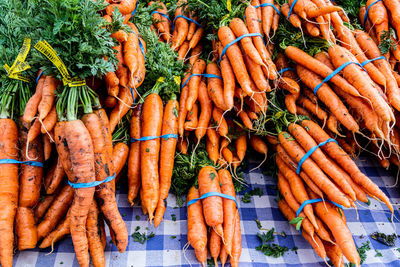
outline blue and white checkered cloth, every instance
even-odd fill
[[[256,170],[245,175],[249,186],[246,191],[256,188],[261,188],[265,194],[261,197],[257,196],[251,197],[251,203],[245,203],[238,201],[241,220],[242,234],[242,254],[240,260],[240,266],[271,266],[275,267],[286,266],[326,266],[323,260],[317,256],[311,247],[288,222],[279,211],[276,200],[277,194],[275,178],[263,175],[261,170]],[[126,189],[121,189],[117,199],[121,214],[123,214],[130,234],[134,233],[136,227],[140,226],[139,232],[153,232],[157,235],[142,245],[133,241],[131,235],[126,253],[119,254],[114,245],[108,242],[105,253],[107,266],[200,266],[195,258],[193,249],[191,247],[183,254],[183,248],[187,242],[187,236],[186,207],[176,208],[176,199],[172,194],[168,198],[168,206],[164,218],[164,222],[156,229],[147,222],[147,216],[142,215],[141,207],[136,206],[132,208],[128,203]],[[372,239],[368,236],[376,231],[392,234],[395,226],[398,232],[400,228],[400,222],[395,219],[394,225],[390,221],[390,212],[383,204],[371,198],[371,203],[368,209],[358,206],[359,221],[355,209],[344,210],[348,224],[358,247],[369,240],[371,249],[367,253],[367,258],[363,266],[400,266],[400,252],[396,250],[400,244],[400,240],[396,240],[396,247],[390,248]],[[29,266],[58,266],[63,267],[78,266],[73,247],[71,238],[69,237],[56,244],[52,253],[48,254],[50,249],[41,250],[37,249],[25,251],[17,253],[14,259],[14,266],[22,267]],[[390,173],[380,167],[370,159],[362,158],[357,163],[361,169],[389,196],[393,204],[400,204],[400,192],[398,187],[389,187],[395,183],[395,173]],[[256,234],[262,231],[258,229],[254,219],[259,219],[263,227],[269,229],[274,227],[277,232],[285,231],[287,237],[276,236],[274,242],[282,246],[286,246],[290,249],[295,246],[298,248],[297,252],[288,250],[283,257],[277,258],[267,257],[254,248],[261,244]],[[395,205],[395,216],[400,219],[399,206]],[[250,161],[249,170],[257,165],[256,161]],[[383,257],[375,257],[377,250],[382,253]],[[243,191],[237,196],[238,200],[244,195]],[[140,221],[135,217],[140,215]]]

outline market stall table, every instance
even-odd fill
[[[317,256],[311,247],[295,229],[291,226],[278,209],[276,183],[273,177],[263,174],[262,170],[258,169],[244,175],[249,187],[237,195],[238,200],[242,231],[242,254],[240,260],[240,266],[326,266],[323,260]],[[195,258],[193,249],[189,247],[186,251],[182,250],[187,242],[186,207],[177,207],[176,198],[171,193],[168,198],[168,207],[165,214],[163,223],[156,229],[148,223],[139,206],[130,207],[127,198],[127,187],[122,185],[118,195],[118,204],[129,231],[129,244],[126,253],[120,254],[112,243],[108,242],[105,253],[107,266],[201,266]],[[359,248],[369,240],[371,249],[366,253],[367,257],[363,266],[400,266],[400,240],[396,240],[395,247],[389,247],[370,238],[370,234],[376,231],[391,235],[395,229],[400,230],[400,216],[398,203],[400,203],[400,192],[398,187],[391,187],[396,181],[395,172],[389,172],[378,166],[377,160],[363,157],[356,162],[361,170],[365,173],[388,195],[395,207],[395,214],[394,224],[390,222],[390,213],[384,204],[372,199],[368,209],[365,204],[358,206],[359,220],[355,209],[348,209],[344,211],[348,225]],[[17,253],[14,259],[14,266],[18,267],[27,266],[59,266],[63,267],[78,266],[73,247],[71,238],[66,238],[55,245],[50,254],[51,249],[40,250],[36,249]],[[270,229],[274,227],[276,232],[286,232],[286,237],[276,235],[273,243],[288,247],[289,251],[279,258],[268,257],[255,249],[261,242],[256,233],[267,231],[258,229],[255,219],[260,221],[263,229]],[[262,188],[263,196],[252,196],[249,204],[240,200],[244,194],[255,188]],[[132,235],[135,231],[149,236],[152,232],[156,235],[143,243],[134,242]],[[248,169],[255,167],[259,161],[251,160],[248,165]],[[294,246],[299,249],[293,251]]]

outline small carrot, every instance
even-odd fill
[[[128,161],[128,173],[127,175],[128,179],[128,201],[133,205],[133,201],[137,196],[139,192],[140,184],[140,140],[135,142],[131,142],[130,147]],[[138,104],[138,105],[134,107],[131,118],[130,125],[130,134],[131,138],[140,139],[141,135],[141,112],[142,104]]]
[[[204,81],[201,81],[199,88],[199,96],[198,98],[200,103],[201,109],[200,115],[199,116],[197,128],[196,127],[195,134],[198,141],[199,143],[202,137],[203,138],[206,133],[212,114],[212,102],[208,96],[207,87]]]
[[[40,102],[38,106],[39,120],[43,120],[51,110],[54,104],[55,98],[55,92],[57,88],[58,82],[56,79],[50,76],[46,76],[46,78],[43,85],[42,97]]]
[[[63,168],[59,158],[57,158],[52,166],[51,166],[44,179],[44,184],[46,191],[47,194],[53,194],[59,186],[65,177],[66,176]]]
[[[57,115],[55,106],[54,104],[51,110],[44,119],[41,125],[41,133],[43,134],[47,134],[47,133],[52,131],[57,121]]]
[[[198,119],[199,107],[198,102],[195,102],[192,107],[192,109],[188,112],[185,124],[184,125],[184,130],[189,131],[194,131],[197,127],[198,123]]]
[[[198,97],[198,88],[200,84],[201,78],[200,76],[192,76],[189,81],[189,88],[188,97],[186,101],[186,107],[187,111],[193,110],[192,109],[192,108]],[[204,71],[206,67],[206,63],[202,59],[198,59],[194,64],[192,68],[192,74],[203,74]]]
[[[90,253],[92,258],[93,265],[96,267],[105,266],[105,259],[103,245],[101,239],[100,233],[101,233],[99,220],[102,219],[99,215],[99,210],[97,205],[95,201],[92,201],[89,211],[86,223],[87,234],[89,246]]]
[[[42,75],[39,79],[37,84],[35,93],[30,97],[25,107],[25,108],[23,116],[23,121],[31,123],[35,118],[36,114],[37,113],[39,104],[42,98],[43,90],[44,83],[46,79],[46,75]]]
[[[39,248],[46,248],[53,245],[56,242],[60,240],[66,235],[70,233],[70,220],[69,211],[68,211],[66,216],[57,226],[54,230],[45,237],[39,246]]]
[[[218,78],[207,78],[207,85],[208,95],[215,105],[217,107],[222,110],[226,110],[227,106],[225,103],[225,97],[227,93],[230,98],[232,93],[231,89],[232,85],[231,84],[229,89],[225,87],[225,79],[224,81]],[[221,73],[220,69],[219,69],[217,63],[212,62],[207,65],[206,72],[207,74],[214,75],[221,77]],[[224,71],[226,79],[230,79],[232,74],[229,69]],[[226,61],[224,64],[229,68]],[[232,80],[227,80],[228,83],[232,82]],[[233,87],[234,85],[234,79],[233,81]],[[222,77],[224,80],[224,75]],[[221,67],[222,69],[222,64]]]
[[[56,197],[56,194],[51,194],[53,195],[47,195],[40,201],[39,201],[34,210],[35,221],[38,223],[42,218],[45,214],[47,210],[51,205]]]
[[[187,207],[188,234],[187,235],[188,241],[193,248],[197,250],[203,250],[207,245],[207,231],[205,221],[203,215],[202,201],[198,201],[193,204]],[[194,186],[190,188],[187,197],[187,202],[200,197],[199,191]]]
[[[227,137],[228,133],[228,126],[226,121],[224,117],[223,118],[223,114],[222,110],[217,107],[214,107],[212,112],[212,116],[215,122],[217,127],[216,128],[217,131],[220,136]]]
[[[235,225],[235,233],[232,242],[232,249],[230,261],[232,267],[238,267],[239,265],[239,261],[241,254],[242,249],[241,240],[241,233],[240,220],[239,213],[237,210],[236,213],[235,218],[236,216]]]
[[[211,233],[208,242],[209,240],[209,248],[211,256],[214,261],[215,266],[218,266],[218,264],[217,260],[221,250],[221,237],[216,233],[214,229],[211,229]]]

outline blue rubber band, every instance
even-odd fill
[[[177,139],[178,137],[178,135],[176,134],[164,134],[166,135],[156,136],[152,136],[142,137],[138,139],[134,138],[131,138],[131,143],[139,141],[145,141],[152,140],[160,138],[168,139],[169,138],[173,138]]]
[[[280,15],[280,11],[278,9],[274,4],[270,3],[264,3],[256,6],[254,6],[255,8],[264,7],[270,6],[274,8],[276,12]]]
[[[287,18],[288,20],[290,17],[294,7],[298,0],[294,0],[291,6],[290,7]]]
[[[362,65],[360,66],[364,66],[363,67],[367,64],[373,61],[377,60],[386,59],[384,56],[382,56],[372,59],[366,60],[360,64]]]
[[[248,33],[250,34],[245,34],[237,38],[226,45],[223,49],[219,60],[219,65],[222,58],[225,54],[228,48],[237,42],[241,40],[246,37],[253,37],[258,36],[262,37],[263,36],[259,33]]]
[[[321,202],[325,201],[322,199],[318,198],[320,199],[310,199],[303,202],[299,208],[296,213],[296,216],[299,217],[299,215],[302,211],[306,205]],[[344,208],[343,206],[330,200],[325,200],[333,204],[343,210]]]
[[[170,20],[171,19],[167,16],[169,15],[167,15],[158,11],[154,11],[150,14],[152,15],[156,13],[159,14],[165,18],[169,19],[168,20],[169,22]]]
[[[343,64],[338,68],[335,70],[330,74],[319,84],[313,89],[315,96],[317,93],[317,92],[322,85],[327,82],[331,79],[346,67],[351,64],[355,64],[359,66],[365,71],[366,71],[363,66],[360,63],[356,62],[350,61]]]
[[[187,204],[187,208],[188,207],[193,204],[200,200],[213,196],[217,196],[234,201],[236,205],[237,209],[239,207],[237,202],[236,198],[230,195],[225,194],[217,192],[209,192],[204,194],[200,197],[195,199],[190,200]]]
[[[218,78],[222,80],[222,77],[218,76],[219,75],[209,74],[194,74],[190,75],[186,81],[182,84],[181,88],[182,88],[188,83],[191,78],[191,77],[198,76],[202,76],[208,78]]]
[[[173,22],[172,28],[172,32],[174,29],[176,20],[180,17],[185,19],[196,24],[199,27],[203,28],[203,26],[201,24],[194,20],[188,17],[181,15],[177,15],[179,16],[176,16]]]
[[[133,33],[137,36],[139,44],[139,46],[144,57],[144,60],[146,60],[146,56],[145,52],[144,47],[141,40],[136,32],[133,31]]]
[[[129,87],[131,94],[133,98],[133,105],[135,103],[135,99],[133,89],[130,87]]]
[[[337,143],[337,141],[335,139],[329,138],[327,140],[321,143],[316,146],[312,147],[300,160],[297,167],[296,172],[298,174],[300,173],[301,169],[302,166],[305,161],[311,156],[314,151],[320,147],[325,145],[326,144],[330,142],[334,142]]]
[[[39,79],[40,79],[44,72],[42,70],[36,79],[36,84],[38,84]]]
[[[0,159],[0,164],[23,164],[31,166],[39,167],[43,167],[43,163],[42,162],[34,161],[20,161],[13,159]]]
[[[103,183],[109,182],[113,180],[115,178],[116,174],[115,172],[113,175],[114,176],[109,176],[105,179],[102,181],[97,181],[86,183],[71,183],[68,179],[68,184],[75,189],[84,188],[96,187],[97,186]]]
[[[376,1],[372,3],[367,7],[363,22],[363,26],[365,27],[365,24],[368,18],[369,9],[375,4],[383,0],[376,0]]]
[[[132,13],[131,16],[133,17],[136,12],[138,6],[139,0],[137,0],[135,7],[135,8]]]
[[[279,71],[278,70],[278,74],[280,74],[280,75],[285,72],[288,71],[296,71],[296,69],[295,68],[291,68],[287,67],[289,68],[284,68]]]

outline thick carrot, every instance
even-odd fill
[[[185,124],[184,125],[184,130],[189,131],[193,131],[196,129],[197,129],[198,122],[198,118],[199,108],[198,102],[195,102],[192,107],[192,109],[188,112]]]
[[[302,65],[307,68],[319,75],[325,78],[334,71],[324,64],[313,58],[302,50],[292,46],[288,46],[285,50],[285,54],[291,59],[297,63]],[[339,75],[335,75],[330,81],[339,87],[344,91],[352,95],[356,96],[360,95],[356,89],[343,78]]]
[[[279,80],[279,84],[278,86],[286,90],[292,94],[298,94],[300,91],[300,87],[298,83],[294,80],[292,78],[286,77],[281,77]],[[301,65],[296,65],[299,66]]]
[[[340,99],[327,84],[324,84],[318,89],[317,94],[318,98],[322,101],[341,123],[349,130],[353,132],[356,132],[360,129],[357,123],[351,115],[346,107]],[[323,81],[314,73],[310,71],[306,68],[300,65],[297,65],[297,72],[300,78],[304,84],[310,88],[314,88]]]
[[[223,236],[223,229],[222,225],[223,221],[223,201],[221,197],[217,196],[212,196],[206,198],[202,200],[203,209],[203,213],[205,220],[206,224],[211,227],[216,231],[219,236]],[[203,195],[210,192],[221,192],[219,182],[219,178],[218,174],[214,168],[209,166],[206,166],[201,169],[198,175],[199,193]]]
[[[133,206],[134,200],[137,196],[139,192],[140,184],[140,141],[135,142],[131,142],[130,147],[128,161],[128,172],[127,176],[128,180],[128,200]],[[141,135],[141,114],[142,104],[137,104],[134,108],[132,112],[130,124],[130,134],[131,138],[140,139]]]
[[[186,108],[186,103],[189,92],[189,86],[186,84],[181,90],[180,98],[179,102],[178,121],[178,132],[180,137],[182,137],[184,133],[184,125],[186,117],[186,116],[188,112]],[[190,75],[188,72],[182,81],[182,85],[187,80]]]
[[[387,196],[381,191],[377,185],[370,180],[367,176],[362,173],[354,162],[335,142],[330,142],[325,145],[321,148],[333,159],[353,178],[356,183],[370,193],[384,202],[393,213],[393,208]],[[329,137],[318,125],[308,120],[305,120],[300,123],[318,143],[326,141]]]
[[[232,250],[231,254],[230,261],[232,267],[238,267],[239,265],[239,261],[241,254],[242,249],[241,240],[241,234],[240,219],[238,209],[236,212],[235,219],[236,217],[235,224],[235,231],[234,236],[232,242]]]
[[[234,237],[235,231],[235,223],[236,219],[235,217],[237,209],[235,202],[231,200],[223,198],[223,206],[224,220],[223,224],[224,234],[224,246],[227,253],[231,256],[232,248],[232,242]],[[235,191],[231,176],[229,172],[225,169],[218,170],[218,175],[220,179],[221,187],[221,193],[228,195],[235,197]]]
[[[301,21],[300,17],[292,12],[290,15],[289,19],[288,19],[291,24],[295,27],[301,29]],[[281,11],[284,16],[288,18],[290,7],[288,3],[284,3],[281,7]]]
[[[392,20],[391,24],[392,24],[397,32],[397,36],[399,36],[400,30],[400,1],[396,0],[384,0],[384,3],[391,16]]]
[[[110,132],[113,132],[115,128],[124,115],[127,113],[134,102],[134,97],[136,100],[138,96],[136,91],[134,90],[131,91],[129,88],[125,87],[120,87],[120,91],[118,96],[120,99],[117,104],[111,112],[109,118],[110,128]],[[133,97],[132,95],[132,91],[134,95]]]
[[[129,87],[134,89],[139,87],[143,82],[145,77],[145,74],[146,72],[144,55],[140,47],[138,47],[137,57],[138,63],[138,67],[136,71],[131,78],[128,84]],[[140,38],[138,39],[141,40],[141,41],[144,47],[145,52],[146,54],[146,49],[145,42]]]
[[[67,174],[69,181],[73,183],[82,183],[93,182],[95,179],[94,154],[91,138],[89,133],[82,121],[78,120],[63,122],[58,122],[55,127],[55,138],[57,151],[62,162],[64,170]],[[71,224],[70,229],[73,242],[78,261],[81,266],[88,266],[89,262],[88,243],[85,230],[85,226],[86,218],[94,195],[95,187],[89,188],[80,188],[75,190],[75,194],[73,202],[71,206]]]
[[[319,28],[315,25],[309,22],[305,21],[304,23],[303,21],[303,26],[304,26],[307,33],[312,36],[315,37],[319,36],[321,33]]]
[[[269,82],[265,76],[262,68],[261,65],[257,65],[246,53],[243,53],[244,62],[245,62],[248,71],[256,86],[259,91],[267,91],[267,92],[271,91],[271,89],[269,85]]]
[[[204,81],[201,81],[199,89],[199,96],[198,98],[200,103],[201,109],[200,115],[199,116],[197,128],[196,127],[195,134],[198,141],[198,142],[203,138],[206,133],[212,114],[212,102],[208,96],[207,87]]]
[[[322,151],[321,148],[317,148],[311,155],[311,157],[320,168],[322,170],[334,181],[345,194],[349,195],[352,200],[356,200],[356,196],[351,186],[343,176],[341,171],[337,169],[334,165],[331,165],[328,159]],[[308,133],[304,128],[296,124],[293,123],[289,125],[288,130],[305,151],[309,151],[309,150],[318,145],[315,141]]]
[[[34,211],[35,221],[38,223],[40,219],[44,216],[47,210],[51,205],[56,197],[56,194],[51,194],[53,195],[46,195],[36,206]]]
[[[129,146],[123,142],[118,142],[114,147],[112,157],[113,169],[116,175],[120,174],[121,171],[125,165],[125,164],[127,161],[129,154]],[[115,183],[113,182],[112,182],[113,184]]]
[[[258,65],[262,65],[264,64],[262,59],[260,55],[254,45],[251,37],[245,37],[240,40],[240,43],[243,49],[245,54]],[[233,18],[229,24],[230,29],[231,29],[236,37],[241,37],[242,35],[249,34],[249,32],[244,21],[238,18]],[[271,15],[271,19],[272,21],[272,17]],[[269,32],[267,35],[268,36]]]
[[[162,138],[161,143],[160,155],[159,170],[160,178],[159,199],[155,215],[154,222],[155,227],[157,227],[161,221],[163,217],[166,207],[166,201],[171,184],[171,181],[174,164],[174,159],[177,141],[177,138]],[[178,135],[178,125],[177,111],[179,104],[175,97],[172,97],[167,103],[164,110],[162,129],[162,135],[173,134]]]
[[[51,166],[44,179],[44,184],[46,191],[47,194],[53,194],[59,186],[65,177],[66,175],[62,166],[62,164],[59,158],[57,158],[52,166]]]
[[[74,189],[68,185],[65,185],[61,190],[57,197],[54,200],[44,216],[42,221],[40,223],[37,228],[38,240],[42,239],[50,233],[66,213],[72,202],[74,197]]]
[[[1,184],[0,191],[0,206],[3,211],[0,220],[2,238],[0,242],[0,262],[2,266],[12,266],[13,258],[13,252],[14,234],[13,230],[14,222],[14,218],[16,214],[18,203],[18,164],[1,164],[0,167]],[[11,159],[18,160],[19,151],[18,150],[18,127],[12,119],[0,119],[0,141],[2,148],[0,151],[0,159]]]
[[[302,169],[317,185],[328,197],[329,199],[346,207],[351,206],[348,200],[345,196],[331,181],[322,171],[318,166],[311,158],[307,158],[302,165]],[[305,154],[305,152],[293,138],[289,133],[285,132],[281,132],[278,136],[280,142],[290,156],[298,162]]]
[[[137,35],[132,32],[128,34],[128,36],[127,40],[123,45],[123,57],[124,61],[130,72],[132,78],[133,72],[134,74],[138,67],[138,57],[137,52],[138,54],[139,41]]]
[[[104,109],[101,108],[93,111],[95,112],[93,113],[97,114],[100,120],[102,127],[102,133],[104,138],[107,151],[107,152],[111,158],[113,154],[113,146],[112,137],[110,129],[110,124],[109,119]]]
[[[46,248],[53,245],[56,242],[60,240],[66,235],[70,233],[70,221],[69,210],[66,216],[57,226],[54,230],[45,237],[39,246],[39,248]]]
[[[345,265],[344,266],[343,254],[340,248],[335,244],[330,243],[325,241],[323,241],[323,244],[326,251],[326,253],[328,257],[335,267],[344,267]]]
[[[225,88],[225,81],[218,78],[207,78],[207,85],[208,95],[215,105],[217,107],[222,110],[226,110],[227,106],[225,102],[225,97],[227,93],[229,97],[234,95],[232,95],[231,88]],[[207,74],[216,75],[221,77],[221,72],[217,64],[212,62],[207,65],[206,70]],[[227,79],[230,79],[232,74],[229,69],[224,71],[228,75]],[[227,80],[228,84],[232,82],[232,80]],[[234,85],[234,79],[233,81],[233,87]],[[227,89],[230,92],[226,92]],[[225,79],[224,76],[221,78]],[[222,69],[222,64],[221,67]],[[228,67],[229,68],[229,64]]]
[[[189,43],[188,41],[184,41],[184,42],[180,47],[178,51],[178,55],[177,59],[182,61],[185,60],[186,55],[189,50]]]
[[[209,248],[211,256],[214,261],[215,266],[218,266],[218,264],[217,260],[221,250],[221,237],[216,233],[214,229],[211,229],[211,231],[209,239]]]
[[[293,114],[297,114],[298,113],[297,111],[298,107],[296,105],[297,98],[299,97],[299,93],[297,94],[287,94],[285,97],[285,105],[289,112]]]
[[[143,197],[149,216],[150,222],[152,221],[154,212],[156,208],[159,197],[159,171],[158,166],[160,146],[160,139],[159,138],[151,140],[142,141],[140,147],[141,173],[143,193]],[[156,94],[150,94],[144,102],[142,112],[142,130],[141,135],[142,137],[153,136],[160,136],[162,128],[163,106],[160,96]]]
[[[43,85],[42,97],[38,107],[39,116],[40,120],[43,120],[51,110],[54,104],[55,98],[55,92],[57,88],[58,82],[56,79],[50,76],[47,76]]]
[[[115,72],[108,72],[104,77],[105,83],[106,81],[106,86],[108,94],[113,97],[118,96],[119,92],[119,80]]]
[[[268,152],[268,148],[265,142],[259,136],[255,135],[251,135],[250,138],[250,144],[255,151],[259,153],[264,154],[266,158]]]
[[[261,8],[262,20],[261,24],[262,24],[263,31],[268,38],[271,38],[270,33],[272,25],[274,13],[274,11],[273,7],[269,6],[266,6]],[[261,0],[261,4],[265,4],[266,3],[270,4],[274,4],[274,1],[272,0]]]
[[[23,121],[31,123],[35,118],[36,114],[37,113],[39,104],[42,98],[43,88],[46,77],[45,75],[42,75],[39,79],[37,84],[35,93],[31,96],[26,105],[25,108],[23,116]]]
[[[180,17],[176,19],[174,32],[172,38],[172,44],[171,48],[176,51],[183,43],[186,39],[188,32],[189,28],[189,24],[187,20],[181,17]],[[184,15],[182,14],[183,12],[182,7],[178,7],[175,12],[175,17],[179,15]]]
[[[55,125],[57,121],[57,115],[55,107],[55,105],[54,104],[51,110],[44,119],[41,125],[41,133],[44,134],[48,132],[51,132]]]
[[[111,16],[116,8],[118,8],[122,15],[126,15],[127,14],[132,13],[135,8],[137,0],[123,0],[116,4],[111,4],[106,7],[106,13]]]
[[[89,244],[89,248],[92,260],[94,266],[97,267],[105,266],[105,259],[103,245],[101,239],[100,232],[101,234],[99,219],[103,219],[99,215],[99,211],[98,207],[94,201],[92,201],[87,218],[86,225],[88,242]]]
[[[188,234],[187,235],[188,241],[194,249],[199,250],[203,250],[207,245],[207,230],[203,214],[202,201],[198,201],[193,204],[187,207]],[[187,202],[200,197],[199,191],[194,186],[190,188],[187,197]]]
[[[237,42],[229,47],[226,51],[228,57],[236,77],[236,78],[241,86],[241,88],[248,96],[253,94],[250,83],[250,78],[245,66],[244,60]],[[229,43],[235,40],[235,36],[231,29],[226,26],[221,26],[218,31],[218,36],[224,47]]]
[[[200,84],[201,78],[200,76],[192,76],[189,81],[189,88],[188,97],[186,101],[186,107],[187,111],[193,110],[192,109],[192,108],[198,97],[198,88]],[[192,68],[192,74],[203,74],[204,71],[206,67],[206,64],[204,60],[200,59],[198,59],[194,64]]]

